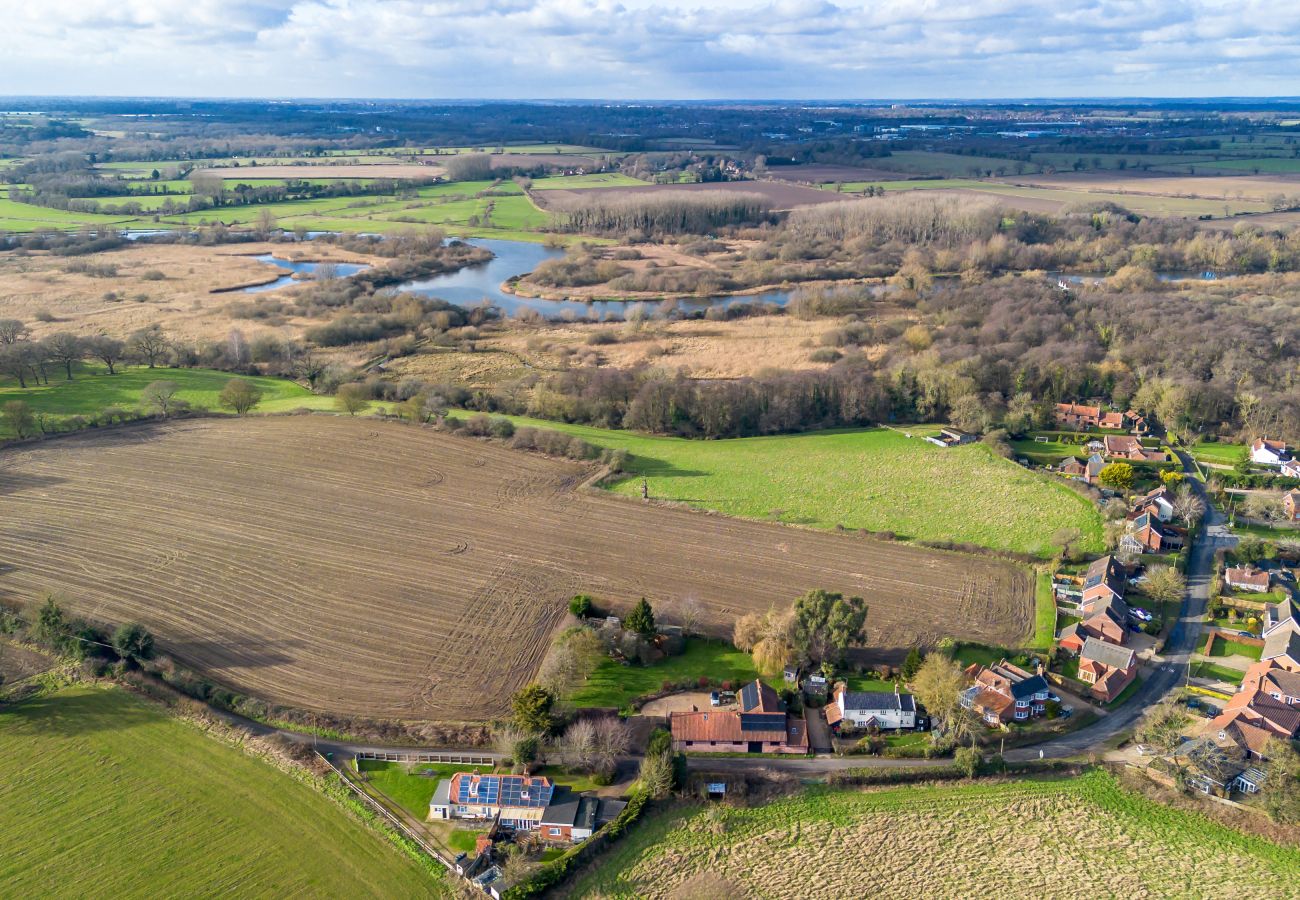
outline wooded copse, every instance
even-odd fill
[[[568,231],[588,233],[702,234],[721,227],[759,223],[773,220],[772,202],[762,194],[736,191],[649,190],[635,189],[624,192],[605,192],[557,201],[554,208],[558,226]]]

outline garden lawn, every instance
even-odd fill
[[[892,532],[907,540],[949,541],[1036,554],[1049,553],[1051,536],[1061,528],[1078,528],[1084,553],[1102,550],[1101,519],[1093,504],[1067,487],[999,458],[982,444],[943,449],[891,429],[830,430],[800,434],[708,441],[654,436],[515,417],[516,424],[568,432],[598,446],[628,450],[627,476],[611,488],[617,492],[639,498],[644,475],[652,498],[675,501],[750,519],[768,519],[823,528],[843,527]]]
[[[1233,466],[1246,458],[1246,445],[1238,444],[1211,442],[1209,443],[1196,443],[1191,447],[1190,452],[1195,459],[1200,462],[1227,466]]]
[[[1192,677],[1216,680],[1236,684],[1240,684],[1245,676],[1243,671],[1205,661],[1194,663]]]
[[[364,774],[369,785],[421,820],[428,816],[430,802],[439,782],[459,772],[490,773],[493,767],[452,764],[404,763],[388,761],[361,759],[360,772]]]
[[[1230,640],[1220,635],[1216,635],[1211,645],[1208,656],[1215,657],[1244,656],[1254,660],[1259,660],[1262,654],[1263,646],[1254,646]]]
[[[688,640],[684,654],[667,658],[652,666],[624,665],[612,659],[603,659],[584,684],[565,699],[572,705],[582,707],[609,707],[626,708],[634,698],[661,691],[663,683],[697,679],[703,677],[731,682],[735,689],[759,677],[750,656],[723,642],[693,638]]]
[[[0,893],[10,897],[87,897],[110,893],[116,897],[421,897],[450,895],[442,879],[403,854],[312,787],[169,716],[120,689],[75,686],[0,710],[0,753],[6,761],[0,776]]]
[[[800,794],[749,807],[692,804],[655,809],[575,881],[567,896],[580,897],[992,897],[1087,896],[1108,897],[1268,897],[1293,895],[1300,880],[1300,849],[1245,835],[1195,813],[1169,808],[1123,789],[1111,775],[1095,770],[1072,779],[913,785],[866,791],[811,788]]]

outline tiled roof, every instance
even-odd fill
[[[1225,579],[1230,584],[1239,584],[1256,585],[1268,587],[1270,580],[1269,573],[1245,567],[1230,567],[1225,570]]]
[[[1134,654],[1131,649],[1108,642],[1090,636],[1085,642],[1080,655],[1081,659],[1095,661],[1114,669],[1126,669],[1134,665]]]
[[[756,680],[745,685],[741,690],[739,706],[743,712],[777,713],[785,711],[785,705],[779,698],[775,690],[760,680]]]

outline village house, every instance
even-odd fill
[[[1295,740],[1300,733],[1300,705],[1286,703],[1275,699],[1255,686],[1249,687],[1243,682],[1243,686],[1229,701],[1218,716],[1207,724],[1205,734],[1222,745],[1240,748],[1248,759],[1264,759],[1270,739]]]
[[[1291,521],[1300,521],[1300,489],[1292,489],[1285,494],[1282,501],[1283,509],[1287,519]]]
[[[1185,543],[1182,534],[1173,526],[1161,523],[1154,515],[1144,512],[1127,522],[1125,535],[1120,539],[1120,549],[1128,552],[1140,554],[1150,552],[1156,553],[1179,548]]]
[[[1061,632],[1058,645],[1063,651],[1079,654],[1087,640],[1094,639],[1121,646],[1127,642],[1129,609],[1125,601],[1114,598],[1104,601],[1098,601],[1082,608],[1084,618],[1079,622],[1066,626]]]
[[[1270,577],[1269,573],[1250,567],[1227,567],[1224,572],[1224,584],[1234,590],[1265,593],[1270,589]]]
[[[1075,429],[1087,429],[1098,428],[1112,430],[1129,430],[1136,434],[1144,435],[1150,432],[1150,425],[1144,416],[1133,410],[1122,412],[1105,409],[1099,405],[1092,405],[1065,403],[1057,403],[1055,409],[1055,418],[1058,426]]]
[[[966,675],[973,682],[961,695],[961,704],[976,713],[987,725],[1004,725],[1013,721],[1024,721],[1044,714],[1050,693],[1046,679],[1040,674],[1032,674],[1004,660],[993,666],[983,667],[974,664],[966,669]]]
[[[1261,661],[1275,661],[1277,665],[1290,671],[1300,671],[1300,602],[1290,599],[1275,603],[1266,604],[1265,608],[1261,634],[1265,641],[1261,656]]]
[[[896,685],[894,693],[880,692],[852,692],[847,690],[845,684],[839,683],[832,700],[825,709],[827,723],[835,730],[913,730],[916,726],[916,705],[913,696],[899,693]]]
[[[1092,562],[1085,572],[1082,599],[1082,604],[1086,607],[1099,601],[1106,601],[1112,598],[1123,600],[1128,580],[1124,567],[1110,554]]]
[[[1292,455],[1285,442],[1261,438],[1254,441],[1250,447],[1250,461],[1260,465],[1275,466],[1281,466],[1292,461]]]
[[[1094,453],[1084,462],[1074,456],[1062,461],[1058,467],[1058,471],[1063,475],[1079,479],[1090,485],[1096,484],[1099,475],[1105,464],[1104,459],[1098,454]]]
[[[1300,459],[1293,459],[1281,465],[1280,473],[1283,477],[1300,479]]]
[[[674,750],[686,752],[730,752],[807,754],[810,747],[804,718],[790,715],[774,690],[759,679],[744,686],[738,696],[738,710],[719,710],[676,712],[669,714]]]
[[[429,819],[498,820],[503,827],[516,831],[532,831],[538,828],[542,817],[554,794],[555,788],[548,778],[539,776],[457,773],[439,784],[430,803]]]
[[[432,820],[462,819],[483,822],[495,821],[509,831],[534,833],[545,841],[576,843],[591,837],[594,832],[618,815],[627,804],[619,801],[577,794],[566,787],[555,786],[547,777],[521,775],[485,775],[474,773],[457,773],[450,778],[440,781],[431,800],[428,818]]]
[[[1103,455],[1109,458],[1143,462],[1168,462],[1168,454],[1163,451],[1144,448],[1139,438],[1125,435],[1106,435],[1103,439]]]
[[[1136,514],[1149,513],[1162,523],[1171,521],[1174,516],[1174,500],[1172,492],[1167,487],[1162,485],[1139,498],[1134,503],[1132,512]]]
[[[1090,693],[1101,702],[1111,702],[1134,681],[1137,674],[1136,658],[1132,649],[1090,637],[1084,642],[1077,671],[1079,680],[1091,686]]]

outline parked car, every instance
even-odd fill
[[[1135,618],[1143,622],[1149,622],[1153,620],[1153,615],[1149,612],[1141,608],[1130,608],[1130,614]]]
[[[1072,707],[1066,706],[1059,709],[1059,716],[1062,718],[1068,718],[1072,716],[1074,711]]]
[[[1252,638],[1258,637],[1251,632],[1247,631],[1237,631],[1237,636]]]
[[[1048,700],[1052,702],[1059,703],[1061,702],[1061,697],[1055,693],[1049,691],[1048,696]]]
[[[1137,744],[1136,749],[1139,755],[1144,756],[1152,755],[1154,753],[1154,749],[1145,744]]]
[[[711,705],[716,707],[721,705],[721,700],[719,691],[713,691],[710,695],[710,701]]]

